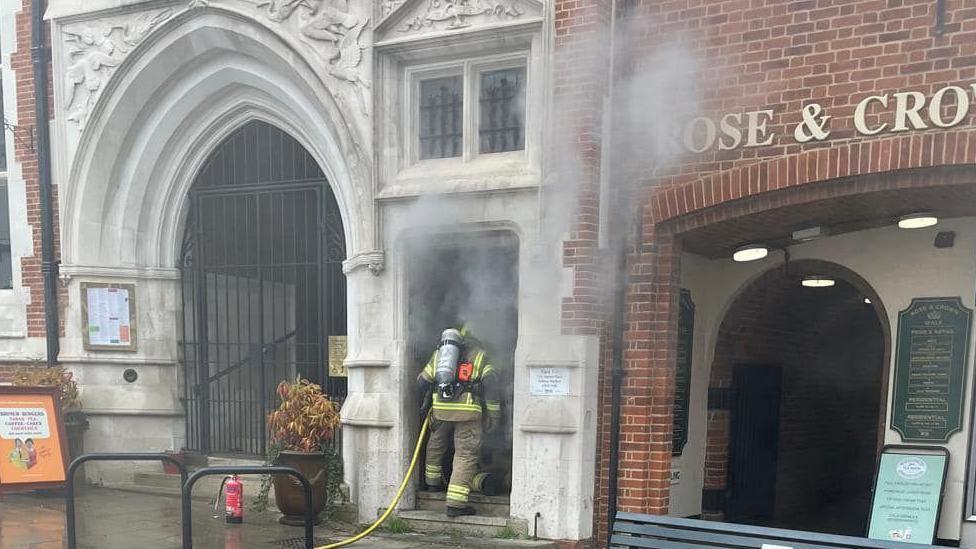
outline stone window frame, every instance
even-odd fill
[[[530,124],[534,114],[528,99],[533,89],[530,54],[522,50],[514,52],[488,56],[470,57],[446,62],[412,65],[405,68],[405,86],[403,102],[406,108],[401,110],[402,122],[404,130],[401,140],[404,147],[405,168],[432,163],[458,163],[465,164],[475,161],[481,157],[505,157],[512,160],[527,160],[530,146],[528,136]],[[479,152],[480,94],[480,82],[482,73],[515,68],[524,69],[525,83],[522,90],[526,98],[523,124],[526,134],[524,147],[518,150],[492,153]],[[462,154],[457,157],[420,159],[420,129],[419,117],[421,81],[451,76],[462,76]]]

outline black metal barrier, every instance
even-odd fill
[[[78,457],[69,464],[66,475],[66,489],[65,493],[66,503],[66,533],[68,549],[76,549],[75,495],[74,490],[74,479],[76,471],[83,464],[90,461],[162,461],[171,463],[179,468],[181,477],[181,488],[187,483],[187,471],[184,464],[172,456],[161,453],[98,453],[96,454],[86,454]]]
[[[311,484],[303,474],[294,468],[278,466],[242,466],[210,467],[199,469],[188,477],[185,465],[168,454],[144,453],[99,453],[80,456],[70,463],[67,471],[66,506],[66,533],[68,549],[76,549],[75,495],[74,490],[74,474],[81,465],[90,461],[164,461],[176,465],[180,470],[181,488],[182,549],[192,549],[192,529],[191,494],[194,485],[201,477],[215,475],[251,475],[286,474],[295,477],[302,484],[304,496],[304,527],[305,549],[313,549],[314,510],[312,504],[313,494]]]
[[[303,487],[304,495],[304,512],[305,549],[313,549],[314,542],[313,537],[314,515],[312,505],[312,485],[303,474],[294,468],[279,466],[228,466],[226,467],[208,467],[197,470],[187,479],[182,488],[182,507],[183,549],[192,549],[192,533],[191,500],[192,489],[197,480],[205,476],[235,474],[242,475],[287,474],[297,478]]]

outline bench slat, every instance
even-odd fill
[[[788,546],[799,549],[803,547],[849,549],[905,549],[906,544],[890,541],[876,540],[865,538],[806,532],[756,526],[714,522],[657,515],[653,516],[622,512],[618,512],[614,524],[614,532],[618,532],[618,524],[651,525],[666,528],[681,533],[670,537],[692,538],[684,536],[685,532],[707,533],[761,538],[765,543]],[[914,544],[913,547],[922,548],[935,546]]]
[[[685,543],[666,540],[638,538],[634,537],[615,535],[611,537],[610,547],[631,548],[631,547],[645,549],[701,549],[701,545],[694,543]]]
[[[614,526],[613,532],[617,532],[650,536],[660,539],[696,541],[710,546],[726,548],[743,548],[748,549],[761,548],[763,544],[771,542],[768,537],[744,536],[733,533],[695,531],[684,529],[677,529],[656,525],[619,523]],[[789,545],[793,549],[822,549],[823,545],[812,545],[804,543],[782,541],[778,543]]]

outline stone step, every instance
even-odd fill
[[[428,534],[439,534],[455,536],[468,536],[492,538],[527,538],[528,528],[527,521],[502,517],[476,515],[453,518],[449,518],[443,510],[436,511],[424,510],[409,510],[398,512],[397,517],[408,525],[413,531]]]
[[[472,493],[469,497],[469,505],[476,509],[479,515],[485,516],[502,517],[508,517],[511,515],[510,508],[510,496],[488,496]],[[418,491],[416,495],[418,510],[440,511],[444,511],[446,492],[428,492]]]

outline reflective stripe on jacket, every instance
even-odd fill
[[[433,409],[437,418],[446,421],[466,421],[480,417],[482,413],[481,397],[465,390],[453,400],[443,400],[435,389],[433,396]],[[470,350],[466,350],[461,359],[462,363],[472,363],[471,383],[482,383],[482,392],[487,390],[486,385],[496,383],[494,368],[490,363],[483,349],[476,347]],[[433,384],[439,350],[434,352],[419,377]],[[485,406],[489,413],[495,414],[500,413],[500,403],[496,400],[485,400]]]

